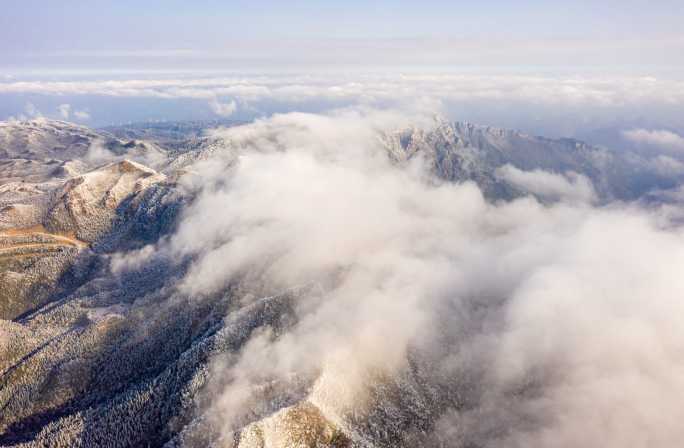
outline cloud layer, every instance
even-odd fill
[[[402,170],[390,163],[373,131],[414,118],[375,112],[345,112],[332,115],[289,114],[218,132],[225,145],[215,158],[193,167],[203,186],[166,250],[196,258],[182,286],[192,296],[212,296],[239,280],[246,303],[302,285],[317,285],[294,304],[294,322],[256,333],[240,355],[215,360],[207,417],[228,436],[273,403],[297,393],[320,409],[325,418],[360,440],[372,443],[378,436],[358,426],[359,419],[378,419],[390,429],[394,414],[377,413],[378,407],[396,406],[394,390],[418,380],[439,392],[436,399],[417,394],[433,406],[430,429],[421,436],[423,446],[627,447],[676,445],[684,433],[679,423],[684,416],[679,397],[684,389],[684,321],[684,278],[678,273],[684,262],[684,233],[678,227],[664,226],[659,212],[615,204],[599,208],[586,204],[593,190],[581,177],[506,168],[500,174],[529,189],[552,193],[560,202],[545,206],[530,198],[495,205],[487,202],[474,184],[444,184],[429,177],[419,160]],[[276,397],[260,402],[265,387]]]
[[[330,99],[368,96],[368,99],[388,99],[397,95],[419,97],[419,93],[453,99],[514,97],[522,100],[581,103],[589,101],[598,104],[618,104],[647,99],[680,103],[684,100],[684,83],[664,78],[625,76],[602,77],[582,76],[481,75],[455,74],[407,74],[394,75],[371,74],[347,76],[286,75],[279,76],[255,75],[216,77],[64,81],[12,81],[0,83],[0,93],[35,93],[55,95],[97,95],[172,98],[211,98],[217,95],[239,97],[246,100],[263,98],[296,101],[313,97]]]
[[[235,111],[233,104],[245,105],[246,111],[266,112],[279,105],[288,105],[283,110],[333,109],[341,106],[408,107],[413,109],[434,110],[438,108],[461,111],[468,106],[471,112],[479,107],[495,108],[501,112],[515,109],[519,114],[528,115],[527,122],[532,122],[537,115],[550,115],[562,123],[568,115],[585,120],[598,116],[605,120],[614,119],[616,110],[640,111],[648,108],[655,120],[661,115],[673,121],[671,111],[684,104],[684,83],[676,79],[630,76],[553,76],[514,74],[508,75],[409,73],[400,74],[358,73],[343,75],[241,75],[205,77],[170,77],[130,79],[55,81],[14,81],[0,82],[0,94],[13,95],[35,94],[68,97],[91,95],[120,98],[187,99],[205,101],[216,114],[225,116]]]

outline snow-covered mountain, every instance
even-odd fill
[[[352,409],[339,421],[332,420],[324,409],[331,399],[320,385],[332,379],[317,380],[317,390],[307,378],[294,376],[288,384],[266,383],[254,394],[262,398],[239,431],[220,435],[209,416],[198,414],[197,409],[210,395],[211,359],[238,354],[253,334],[267,330],[275,335],[294,324],[299,297],[316,294],[316,285],[307,285],[260,298],[240,299],[250,293],[239,280],[215,294],[194,298],[179,286],[193,259],[156,256],[149,251],[169,238],[198,191],[183,184],[193,166],[228,150],[231,161],[240,153],[240,146],[216,136],[181,137],[165,148],[162,141],[120,140],[111,134],[57,121],[0,122],[0,426],[1,445],[66,447],[125,446],[348,447],[441,445],[424,437],[446,412],[457,412],[483,391],[468,388],[468,382],[453,383],[433,368],[434,358],[416,349],[409,353],[409,368],[397,377],[375,379],[363,413]],[[573,139],[548,139],[490,127],[440,121],[430,128],[387,129],[377,135],[392,162],[401,166],[420,156],[443,182],[475,181],[490,200],[499,201],[539,192],[500,173],[504,166],[523,174],[545,172],[563,177],[571,173],[588,178],[600,199],[631,200],[681,184],[682,171],[662,171],[650,160],[593,146]]]
[[[34,182],[42,182],[56,179],[64,179],[87,170],[108,161],[119,160],[124,157],[152,165],[162,164],[166,158],[166,152],[156,144],[137,140],[120,140],[106,132],[93,130],[86,127],[66,122],[41,118],[27,121],[0,122],[0,184],[13,181]]]
[[[438,120],[436,126],[429,129],[411,128],[387,133],[383,138],[392,158],[398,161],[405,161],[417,156],[426,157],[439,177],[451,181],[474,180],[491,199],[514,197],[525,193],[496,175],[497,169],[508,164],[522,171],[541,170],[556,173],[574,172],[589,177],[601,198],[631,200],[639,197],[651,190],[673,188],[681,179],[682,173],[664,173],[648,161],[634,154],[612,151],[569,138],[555,139],[531,136],[520,132],[462,122],[454,123]]]

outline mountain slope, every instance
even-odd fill
[[[132,140],[122,141],[105,132],[93,130],[83,126],[55,120],[36,119],[28,121],[0,122],[0,184],[13,181],[36,182],[43,182],[58,178],[64,179],[96,167],[101,164],[127,158],[157,167],[166,161],[166,152],[157,145],[148,142]]]
[[[569,138],[553,139],[532,136],[519,132],[461,122],[451,123],[437,120],[436,126],[429,129],[410,128],[385,134],[382,139],[391,157],[399,162],[404,162],[418,156],[426,158],[438,176],[449,181],[474,180],[487,196],[493,199],[508,198],[524,193],[496,175],[497,168],[510,165],[524,171],[542,170],[560,174],[568,172],[580,173],[590,179],[601,198],[605,200],[616,199],[633,200],[652,190],[674,188],[681,180],[684,173],[664,173],[651,165],[649,161],[637,155],[612,151]]]
[[[38,188],[26,198],[19,195],[16,202],[7,201],[0,211],[0,227],[6,230],[0,232],[0,262],[2,266],[0,277],[0,319],[13,319],[31,309],[37,308],[53,293],[59,289],[60,280],[81,251],[111,232],[112,227],[125,209],[120,208],[125,200],[135,204],[138,195],[151,186],[164,181],[165,176],[134,162],[124,160],[69,179],[53,189],[42,191]],[[7,192],[14,184],[7,184],[3,186]]]
[[[224,171],[223,162],[236,163],[241,152],[252,150],[243,142],[214,135],[199,137],[155,152],[156,145],[143,141],[126,142],[64,122],[5,123],[1,149],[11,159],[0,187],[0,440],[1,446],[110,447],[147,446],[186,447],[371,447],[448,446],[449,441],[431,439],[444,417],[464,415],[492,397],[474,379],[488,373],[453,361],[452,370],[440,369],[453,353],[423,350],[418,341],[409,346],[393,376],[379,367],[354,374],[355,385],[367,392],[361,405],[355,406],[353,389],[332,395],[348,365],[314,372],[292,365],[276,379],[260,372],[245,394],[255,399],[237,410],[217,400],[222,382],[232,380],[230,369],[245,352],[288,335],[308,307],[319,303],[327,285],[352,267],[342,266],[322,281],[267,293],[258,276],[270,267],[270,258],[235,277],[217,291],[196,293],[186,281],[196,259],[167,245],[201,193],[194,181],[202,182],[198,162]],[[531,193],[497,174],[500,167],[511,166],[525,172],[578,173],[590,179],[603,200],[639,198],[642,193],[680,182],[679,174],[665,176],[649,170],[643,160],[569,139],[552,140],[474,124],[437,122],[433,127],[381,131],[376,137],[393,162],[401,166],[421,156],[443,182],[475,181],[493,203]],[[482,336],[482,346],[492,343],[480,331],[495,329],[478,294],[498,306],[503,299],[484,288],[466,292],[460,307],[445,307],[432,331],[444,346],[454,346],[456,337]],[[474,424],[472,414],[457,428],[460,446],[480,446],[475,441],[504,436],[508,428]],[[403,278],[421,274],[421,232],[407,255],[415,258]],[[534,397],[537,378],[525,378],[525,382],[507,393],[513,397]],[[213,249],[236,235],[220,235],[216,242],[202,230],[190,235]],[[224,201],[211,204],[216,214],[201,223],[206,230],[234,203]],[[239,416],[236,427],[223,428],[223,405]],[[344,329],[350,315],[334,313],[329,326]],[[468,269],[482,262],[475,250],[462,255]],[[462,314],[473,318],[455,329],[448,317]],[[223,255],[210,266],[213,273],[225,270]],[[506,258],[504,278],[520,267]],[[302,204],[302,208],[316,219],[316,204]],[[421,205],[408,201],[399,205],[423,213]],[[412,295],[413,282],[402,283],[401,294]],[[267,206],[282,208],[276,190]],[[335,347],[318,340],[325,353],[335,353]],[[318,246],[312,243],[304,258],[316,255]],[[488,434],[465,434],[471,426]],[[503,233],[507,224],[498,222],[495,231]],[[486,408],[488,417],[504,410]],[[271,177],[263,182],[272,190]],[[281,247],[273,244],[274,258]],[[252,249],[246,244],[239,255]],[[259,220],[257,230],[269,220]],[[478,354],[464,353],[465,360]]]

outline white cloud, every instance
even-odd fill
[[[115,161],[121,159],[121,158],[105,147],[104,142],[100,140],[94,140],[89,147],[87,152],[83,159],[88,163],[94,165],[101,165]]]
[[[69,104],[60,104],[57,108],[59,112],[61,117],[66,120],[68,120],[70,116],[71,110],[71,105]]]
[[[647,166],[655,172],[665,176],[679,176],[684,174],[684,163],[666,155],[658,155],[652,159],[645,161],[646,166]]]
[[[677,227],[660,228],[657,217],[645,210],[617,205],[599,208],[577,202],[591,199],[592,188],[581,177],[504,168],[502,174],[531,190],[556,196],[560,202],[545,207],[530,197],[503,204],[488,204],[474,184],[433,183],[419,164],[402,170],[389,162],[374,130],[403,123],[404,116],[348,111],[332,116],[288,114],[215,133],[224,139],[224,150],[194,168],[204,183],[197,199],[190,205],[170,243],[172,253],[196,257],[182,287],[194,297],[210,296],[234,282],[258,297],[315,281],[321,287],[295,301],[296,324],[278,330],[257,332],[239,355],[215,360],[208,392],[211,405],[204,416],[229,434],[272,403],[259,404],[261,391],[288,396],[299,382],[308,382],[303,396],[316,405],[325,417],[356,438],[373,437],[356,424],[363,418],[391,419],[401,410],[394,391],[422,369],[420,390],[467,395],[467,402],[457,401],[458,411],[436,408],[442,417],[433,435],[449,447],[455,433],[464,445],[501,447],[506,446],[674,446],[681,440],[683,411],[679,391],[684,390],[684,363],[680,355],[684,336],[684,278],[679,271],[684,262],[684,233]]]
[[[628,120],[638,118],[646,108],[651,112],[650,118],[664,127],[678,127],[677,112],[684,104],[684,82],[676,79],[629,76],[554,76],[517,74],[431,73],[355,73],[336,74],[282,75],[257,74],[224,76],[186,77],[161,76],[157,78],[62,81],[19,81],[0,83],[0,94],[18,95],[27,94],[54,95],[74,104],[79,100],[73,97],[85,95],[122,98],[156,98],[205,102],[220,116],[237,116],[242,119],[282,112],[301,110],[323,112],[346,107],[365,107],[433,111],[455,119],[463,119],[552,136],[570,136],[601,127],[614,128],[616,115]]]
[[[632,129],[623,132],[623,137],[635,143],[657,146],[666,149],[684,150],[684,137],[667,130]]]
[[[596,194],[590,180],[585,176],[572,172],[568,172],[563,175],[540,170],[526,171],[521,170],[511,165],[506,165],[497,169],[495,175],[517,188],[545,199],[590,203],[596,200]]]
[[[37,109],[33,103],[29,102],[28,101],[25,105],[24,110],[25,114],[30,118],[41,118],[42,116],[41,112]]]
[[[234,100],[227,103],[222,103],[217,99],[215,98],[210,101],[209,105],[214,113],[223,117],[227,117],[232,115],[237,109],[237,105]]]
[[[349,100],[371,103],[383,101],[412,100],[423,97],[438,100],[458,101],[475,99],[502,100],[574,105],[614,106],[650,102],[674,105],[684,103],[684,82],[650,77],[568,77],[512,75],[420,74],[400,74],[393,75],[365,74],[331,76],[301,75],[276,76],[260,75],[223,77],[140,79],[81,81],[14,81],[0,84],[0,93],[34,93],[56,95],[98,95],[126,97],[190,98],[214,100],[219,96],[229,96],[246,101],[272,100],[294,102],[314,99]]]
[[[69,120],[72,116],[75,120],[84,121],[88,121],[91,117],[88,111],[82,110],[74,110],[70,104],[64,103],[65,104],[60,104],[57,108],[61,118],[65,120]]]

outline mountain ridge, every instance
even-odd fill
[[[200,410],[215,397],[210,382],[215,360],[234,361],[253,338],[279,337],[295,326],[302,299],[318,300],[326,285],[315,284],[267,295],[249,281],[249,273],[234,279],[217,293],[188,294],[181,282],[192,267],[193,256],[154,250],[165,246],[201,191],[189,184],[197,163],[210,163],[223,154],[233,164],[247,147],[220,135],[191,136],[165,148],[158,142],[115,140],[99,145],[108,136],[83,127],[40,121],[19,128],[16,146],[0,148],[13,156],[30,157],[40,174],[21,182],[21,173],[0,185],[0,404],[0,444],[7,446],[205,446],[246,447],[319,446],[352,447],[442,446],[427,437],[446,412],[466,411],[484,392],[466,381],[453,384],[435,368],[437,353],[426,353],[411,345],[407,350],[405,364],[396,376],[389,376],[379,367],[357,378],[369,392],[363,407],[334,412],[340,400],[327,394],[326,385],[336,384],[335,370],[320,377],[295,373],[282,382],[267,380],[248,392],[262,400],[244,412],[242,425],[228,435]],[[412,127],[379,132],[376,138],[398,168],[420,156],[441,182],[475,182],[492,204],[538,193],[501,176],[499,169],[510,165],[535,181],[541,171],[564,188],[575,188],[568,171],[591,180],[601,198],[630,200],[662,186],[661,179],[627,156],[571,139],[544,139],[515,131],[464,123],[437,122],[432,128]],[[643,185],[632,189],[632,173],[641,173]],[[102,146],[110,152],[99,158],[87,156]],[[157,147],[159,157],[147,157],[146,149]],[[676,184],[682,178],[678,175],[664,178]],[[525,385],[512,393],[530,394]],[[498,436],[506,429],[490,428]],[[465,376],[483,373],[463,370]]]

